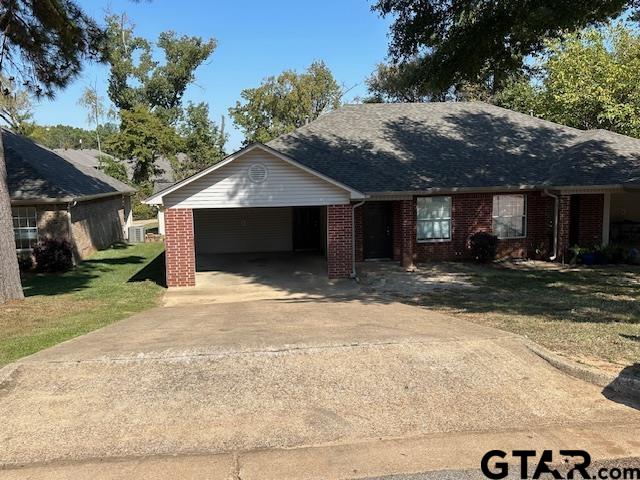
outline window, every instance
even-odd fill
[[[451,197],[439,196],[437,197],[421,197],[417,199],[417,241],[436,241],[449,240],[451,237]]]
[[[17,250],[28,250],[33,248],[36,244],[38,240],[37,229],[37,217],[36,208],[32,207],[12,207],[13,226],[15,242]]]
[[[493,198],[493,220],[492,224],[493,232],[500,239],[526,237],[526,200],[525,195],[495,195]]]

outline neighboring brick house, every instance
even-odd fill
[[[19,253],[27,255],[40,240],[52,238],[68,240],[72,244],[75,260],[82,260],[95,251],[106,248],[113,244],[126,238],[128,225],[131,221],[131,205],[130,196],[136,192],[133,188],[93,168],[73,162],[26,138],[2,129],[2,135],[12,211],[16,248]]]
[[[200,257],[229,253],[317,250],[326,256],[328,276],[335,278],[354,275],[356,262],[387,257],[408,266],[419,261],[468,259],[469,239],[474,232],[491,232],[499,237],[499,256],[565,260],[572,245],[589,246],[608,244],[611,234],[626,225],[637,225],[638,237],[625,240],[640,243],[640,141],[605,131],[581,131],[483,103],[370,104],[345,106],[267,144],[252,144],[202,172],[153,194],[146,202],[158,206],[166,221],[168,286],[194,286]]]

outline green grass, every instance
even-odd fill
[[[431,308],[441,309],[477,323],[488,325],[523,335],[552,350],[586,363],[607,367],[638,362],[640,358],[640,268],[635,266],[619,266],[570,268],[541,262],[528,262],[523,264],[483,265],[464,263],[433,264],[428,267],[465,274],[477,289],[446,290],[423,296],[420,303]]]
[[[156,305],[163,290],[164,272],[163,243],[148,243],[129,246],[118,246],[95,254],[72,270],[62,274],[26,274],[23,278],[23,286],[26,298],[21,302],[13,302],[0,306],[0,366],[63,341],[96,329]]]

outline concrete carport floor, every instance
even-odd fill
[[[323,298],[336,295],[342,296],[354,294],[359,291],[358,285],[350,279],[329,279],[327,273],[327,265],[325,257],[319,252],[306,252],[277,252],[214,254],[197,254],[196,259],[196,287],[175,288],[168,291],[164,298],[164,306],[210,303],[224,303],[266,299]]]
[[[640,413],[629,399],[610,400],[595,386],[562,374],[527,349],[519,336],[471,324],[424,309],[362,294],[353,299],[346,296],[234,302],[156,308],[27,358],[0,371],[0,461],[6,468],[0,477],[63,478],[350,478],[462,468],[478,468],[481,456],[490,449],[586,448],[595,459],[640,456]]]

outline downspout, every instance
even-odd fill
[[[554,198],[554,214],[553,237],[553,252],[550,258],[551,261],[556,261],[558,254],[558,235],[559,213],[559,196],[551,193],[546,189],[542,192],[547,196]]]
[[[351,279],[357,279],[356,268],[356,254],[355,256],[356,250],[356,241],[355,234],[356,236],[355,227],[355,209],[363,205],[365,201],[360,202],[353,205],[352,214],[352,268]]]

